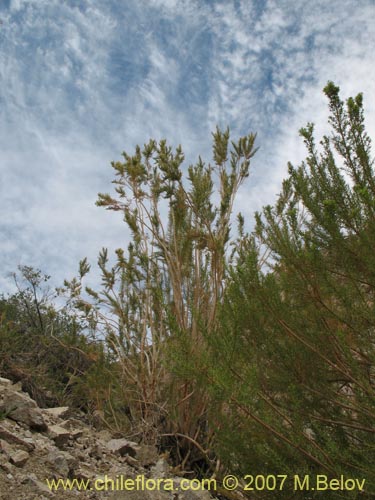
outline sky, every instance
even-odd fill
[[[120,160],[122,151],[132,153],[136,144],[144,144],[151,138],[166,138],[172,146],[182,145],[189,165],[199,157],[211,161],[211,133],[217,125],[230,128],[233,139],[257,131],[257,144],[260,148],[252,163],[250,177],[241,189],[235,208],[243,213],[250,228],[255,210],[274,202],[286,172],[287,161],[298,164],[306,154],[297,130],[309,121],[316,122],[317,136],[327,132],[327,102],[322,90],[329,79],[340,86],[343,99],[363,91],[368,132],[373,138],[375,126],[375,0],[0,0],[0,292],[12,290],[10,275],[20,265],[33,266],[52,276],[52,283],[56,286],[76,274],[79,260],[86,256],[94,267],[100,248],[126,248],[130,237],[119,215],[94,206],[98,192],[111,192],[111,160]]]

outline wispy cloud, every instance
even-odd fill
[[[157,0],[123,2],[91,0],[11,0],[0,5],[0,105],[1,184],[0,189],[0,253],[2,260],[0,289],[5,287],[4,275],[21,263],[38,266],[55,277],[56,283],[74,272],[78,259],[87,254],[93,262],[101,246],[125,246],[129,237],[120,218],[93,206],[98,192],[110,190],[110,160],[119,158],[121,151],[154,137],[166,137],[175,145],[182,142],[189,161],[194,161],[201,152],[207,158],[210,154],[210,132],[216,124],[229,125],[236,135],[258,130],[261,149],[254,163],[253,176],[239,198],[238,207],[249,216],[264,203],[271,202],[284,174],[286,160],[299,161],[304,153],[296,132],[309,119],[323,124],[326,120],[326,105],[321,90],[329,78],[341,85],[345,96],[364,90],[370,128],[375,129],[375,111],[373,98],[375,29],[373,21],[375,9],[372,0],[295,1],[289,0],[241,0],[237,1]]]
[[[214,4],[211,24],[214,35],[214,56],[209,107],[209,120],[211,128],[215,123],[230,124],[235,133],[244,133],[256,129],[261,149],[255,161],[255,172],[246,192],[239,201],[238,207],[251,218],[253,211],[272,201],[286,172],[287,160],[298,162],[303,158],[304,150],[298,137],[298,129],[308,121],[316,121],[318,135],[327,131],[326,101],[321,90],[330,78],[339,84],[344,95],[352,95],[361,91],[365,92],[370,129],[375,117],[373,84],[375,72],[373,48],[375,44],[375,28],[372,20],[375,13],[375,5],[371,2],[354,3],[348,0],[341,2],[299,2],[283,1],[251,2],[244,0],[238,4],[233,2],[218,2]]]

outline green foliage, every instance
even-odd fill
[[[98,205],[121,213],[133,239],[126,250],[118,248],[112,257],[104,247],[97,258],[102,282],[96,290],[84,285],[90,267],[86,258],[80,262],[77,277],[65,282],[64,292],[70,299],[65,309],[58,312],[46,285],[48,277],[28,267],[21,268],[21,283],[15,275],[18,293],[0,300],[0,366],[2,374],[21,381],[38,401],[48,405],[48,390],[54,402],[99,410],[103,422],[140,440],[160,444],[183,469],[193,469],[197,473],[271,474],[343,476],[366,479],[366,491],[360,498],[371,498],[375,490],[375,430],[374,426],[375,406],[375,253],[375,181],[370,139],[365,131],[362,94],[341,102],[338,88],[330,81],[324,90],[329,102],[331,134],[315,144],[313,123],[299,130],[307,149],[307,158],[298,168],[290,165],[277,202],[256,214],[254,233],[246,234],[244,217],[239,213],[237,240],[231,236],[231,217],[237,191],[249,174],[250,161],[256,151],[254,133],[231,143],[229,130],[213,132],[213,164],[205,164],[202,159],[185,169],[181,146],[174,150],[163,140],[136,147],[133,156],[123,152],[123,161],[113,162],[115,194],[99,194]],[[278,498],[298,498],[290,480]],[[343,498],[342,491],[324,491],[324,498]],[[317,498],[320,492],[301,493],[301,497]],[[345,492],[345,498],[357,498],[359,491]],[[261,491],[259,498],[274,496],[274,492]]]
[[[215,414],[218,418],[217,452],[229,469],[244,474],[250,470],[253,474],[327,474],[332,477],[344,476],[366,478],[366,494],[360,497],[370,498],[375,489],[374,463],[375,459],[375,345],[374,341],[375,323],[375,256],[373,250],[375,238],[375,179],[369,139],[365,131],[361,95],[344,103],[339,99],[339,89],[331,82],[324,90],[329,100],[331,136],[322,138],[320,152],[316,149],[312,123],[300,131],[309,155],[299,168],[289,165],[289,175],[275,206],[265,207],[262,214],[256,214],[256,229],[253,235],[242,236],[238,242],[236,258],[216,333],[210,337],[211,362],[208,378],[216,401]],[[343,492],[327,491],[324,498],[342,498]],[[292,492],[287,489],[277,497],[291,498]],[[358,498],[356,492],[345,494],[345,498]],[[268,256],[265,262],[259,255],[262,249]]]
[[[184,155],[180,146],[175,151],[163,140],[158,143],[152,140],[142,148],[137,147],[133,156],[123,152],[123,162],[111,162],[115,175],[115,195],[99,194],[98,205],[110,210],[121,211],[132,236],[127,252],[118,248],[112,265],[105,248],[99,255],[98,263],[101,273],[102,283],[99,291],[84,287],[83,278],[89,269],[86,261],[81,261],[79,277],[65,284],[72,302],[106,340],[107,347],[121,368],[121,382],[124,389],[124,399],[130,410],[144,440],[155,441],[163,434],[167,441],[179,439],[177,462],[191,462],[202,458],[202,447],[209,447],[210,433],[207,429],[207,391],[197,378],[197,367],[201,365],[200,355],[205,352],[205,337],[213,328],[216,322],[217,307],[222,298],[225,284],[227,251],[230,238],[230,221],[234,200],[239,187],[248,175],[251,157],[255,154],[255,135],[250,135],[230,144],[229,129],[222,133],[218,128],[213,135],[214,165],[205,164],[200,157],[196,164],[183,169]]]
[[[44,275],[39,271],[27,266],[19,267],[19,273],[13,275],[18,291],[14,294],[0,299],[0,368],[2,376],[8,377],[14,381],[21,381],[24,389],[42,406],[61,404],[68,404],[77,408],[88,408],[90,400],[87,391],[81,388],[98,355],[98,347],[85,334],[83,326],[75,314],[66,310],[58,310],[53,302],[54,296],[48,286],[49,276]]]

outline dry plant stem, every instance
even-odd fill
[[[259,392],[256,394],[264,401],[280,416],[292,427],[295,428],[295,427],[289,417],[286,415],[263,394]],[[334,464],[331,459],[315,441],[306,434],[307,433],[302,432],[303,437],[322,454],[328,463],[334,468]],[[232,368],[231,370],[238,378],[244,382],[242,377],[235,371]],[[287,437],[283,436],[283,439],[290,443],[291,442]],[[296,447],[301,450],[303,448]],[[307,454],[308,452],[303,451]],[[230,398],[233,400],[235,398]],[[298,432],[301,434],[301,431]],[[273,431],[277,432],[276,430]]]
[[[347,422],[338,421],[321,417],[316,416],[312,416],[313,419],[316,420],[343,427],[346,427],[366,432],[375,434],[375,428],[370,428],[354,424]]]
[[[334,468],[334,464],[332,460],[316,442],[315,440],[310,437],[304,432],[302,432],[303,437],[322,454],[328,463]],[[290,425],[295,428],[295,427],[287,416],[283,413],[267,398],[263,395],[259,393],[258,392],[259,397],[260,397],[277,413],[283,418],[287,420]],[[298,432],[301,434],[301,431]]]
[[[234,403],[245,413],[259,424],[281,440],[288,444],[299,451],[308,458],[319,465],[325,470],[331,473],[331,474],[335,474],[335,470],[331,468],[312,455],[306,450],[300,446],[293,443],[290,439],[285,436],[268,424],[262,420],[238,402],[235,398],[231,397],[230,400]]]
[[[53,329],[51,330],[50,336],[63,347],[69,350],[74,350],[78,352],[88,359],[91,359],[89,355],[77,347],[75,346],[69,346],[62,341],[58,338],[53,335]]]
[[[351,376],[351,374],[346,371],[333,362],[325,356],[316,348],[292,330],[287,324],[284,320],[278,320],[278,323],[291,335],[317,355],[323,360],[330,366],[341,373],[364,391],[368,395],[372,396],[371,392],[359,382]]]
[[[211,464],[211,460],[208,456],[208,454],[210,450],[204,450],[200,444],[195,440],[189,436],[178,432],[174,432],[176,433],[166,433],[159,435],[162,437],[180,437],[187,440],[193,444],[204,456],[209,464]]]
[[[359,413],[363,413],[362,414],[370,417],[375,419],[375,414],[368,410],[367,408],[359,407],[358,406],[345,404],[337,400],[334,400],[330,398],[328,398],[326,394],[324,394],[317,390],[310,387],[305,384],[303,384],[303,388],[304,386],[308,391],[318,395],[322,397],[323,399],[328,401],[345,409]]]

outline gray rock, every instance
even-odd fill
[[[125,500],[184,500],[208,500],[213,499],[208,491],[177,491],[178,485],[182,478],[172,477],[167,461],[158,455],[157,449],[153,446],[138,444],[125,438],[113,439],[109,430],[96,431],[79,418],[71,418],[69,407],[62,407],[40,410],[32,399],[26,394],[19,392],[20,388],[0,379],[0,411],[6,410],[6,416],[0,423],[0,498],[12,498],[22,500],[45,500],[52,497],[71,499],[75,498]],[[163,482],[160,489],[148,489],[98,492],[92,491],[50,491],[44,479],[49,477],[67,479],[72,477],[87,480],[102,477],[107,477],[115,480],[121,476],[128,479],[142,476],[147,481],[168,480],[172,489]],[[47,433],[34,433],[35,429],[39,430],[46,429]],[[12,478],[8,481],[6,475]]]
[[[93,479],[95,476],[91,467],[83,466],[85,465],[80,464],[78,468],[75,471],[74,476],[79,479],[86,480]]]
[[[156,464],[158,458],[158,454],[157,450],[154,446],[148,445],[141,445],[126,439],[120,439],[112,439],[106,443],[106,447],[113,453],[122,457],[127,455],[133,458],[135,458],[140,466],[145,467]]]
[[[15,434],[6,429],[2,426],[0,426],[0,438],[4,440],[10,444],[14,444],[23,449],[30,452],[34,450],[35,449],[35,445],[33,443],[26,441]]]
[[[12,471],[14,467],[12,464],[10,464],[6,456],[2,454],[0,454],[0,469],[2,469],[5,473],[10,474]]]
[[[18,467],[23,467],[26,463],[29,458],[29,454],[25,451],[21,450],[16,450],[18,451],[11,452],[9,456],[9,459],[12,464]]]
[[[103,450],[101,446],[97,443],[93,445],[88,451],[89,456],[97,460],[102,459],[103,457]]]
[[[70,409],[69,407],[55,407],[53,408],[47,408],[42,410],[43,414],[44,414],[48,417],[59,418],[63,418],[69,415]]]
[[[134,448],[136,453],[135,456],[139,463],[143,467],[147,467],[151,465],[155,465],[157,463],[159,456],[156,447],[149,445],[138,445]]]
[[[14,391],[13,386],[10,388],[6,387],[4,391],[2,401],[0,404],[0,412],[5,413],[10,418],[18,423],[23,423],[27,425],[32,429],[38,431],[43,431],[47,430],[47,426],[45,422],[41,411],[34,400],[29,397],[28,394]]]
[[[96,433],[97,437],[104,442],[111,440],[112,436],[109,430],[105,429]]]
[[[70,439],[71,435],[70,431],[58,425],[53,425],[48,428],[48,434],[50,438],[54,440],[56,446],[60,447],[65,445],[68,441]]]
[[[46,460],[47,464],[50,464],[53,468],[59,475],[62,478],[67,478],[71,470],[74,470],[78,464],[78,460],[68,453],[60,450],[51,450],[49,454],[47,455]]]
[[[151,469],[151,477],[155,478],[159,478],[168,477],[169,472],[170,468],[167,462],[164,458],[159,458],[156,463]]]
[[[12,384],[12,382],[8,379],[1,377],[0,378],[0,385],[5,386],[11,386]]]
[[[46,484],[39,480],[35,474],[34,473],[30,473],[22,480],[22,484],[28,485],[32,487],[38,491],[39,492],[50,497],[54,497],[55,495],[48,487]]]
[[[121,439],[112,439],[105,444],[108,450],[117,455],[122,456],[129,455],[135,458],[137,452],[138,444],[125,439],[119,438]]]
[[[0,439],[0,448],[1,452],[5,454],[8,458],[9,457],[11,452],[15,450],[14,449],[9,443],[4,440]]]
[[[136,468],[140,465],[139,464],[136,458],[135,458],[131,456],[127,455],[123,458],[127,464],[135,468]]]
[[[84,428],[82,422],[76,419],[71,419],[65,420],[59,423],[60,426],[70,431],[71,437],[73,439],[77,439],[83,436],[85,432],[88,430]]]

